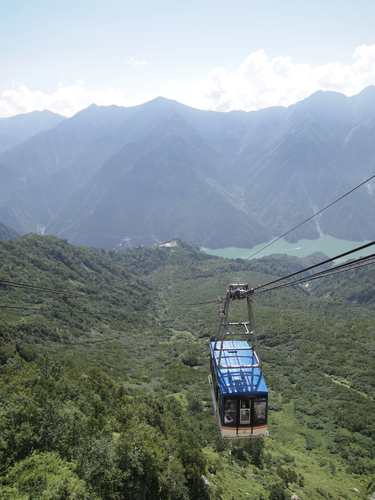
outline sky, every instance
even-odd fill
[[[176,0],[62,0],[1,0],[0,35],[0,118],[37,110],[48,109],[68,117],[91,104],[133,106],[160,96],[176,100],[192,107],[226,112],[236,109],[251,111],[271,106],[288,106],[307,97],[318,90],[341,92],[348,96],[356,94],[369,85],[375,85],[375,2],[371,0],[256,0],[205,0],[184,2]]]

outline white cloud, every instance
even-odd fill
[[[210,70],[206,78],[188,82],[165,80],[164,86],[149,78],[149,87],[143,90],[142,96],[127,92],[126,97],[122,91],[111,88],[95,90],[90,89],[84,80],[78,80],[75,84],[65,86],[60,84],[55,92],[48,94],[38,90],[34,91],[13,81],[11,87],[0,94],[0,117],[4,117],[36,110],[48,109],[66,116],[70,116],[93,103],[100,105],[114,104],[128,106],[154,98],[160,94],[196,108],[223,111],[238,109],[249,111],[272,106],[287,106],[301,100],[319,90],[337,91],[349,96],[357,93],[370,84],[375,85],[375,45],[361,45],[353,52],[353,64],[344,64],[336,62],[314,67],[307,63],[295,64],[290,57],[279,56],[272,59],[262,50],[251,53],[238,67],[236,71],[230,73],[225,68],[217,67]],[[137,61],[132,57],[126,62],[136,67],[143,67],[147,61]]]
[[[127,64],[131,64],[134,67],[139,68],[145,66],[147,63],[147,61],[138,61],[131,57],[130,59],[125,61]]]
[[[352,66],[339,63],[330,63],[312,68],[308,63],[294,64],[290,57],[279,56],[270,60],[264,51],[260,50],[249,55],[237,69],[236,74],[228,75],[224,68],[214,68],[203,82],[201,91],[204,96],[203,108],[221,111],[225,111],[234,109],[253,110],[271,106],[288,106],[310,95],[317,90],[336,91],[343,93],[349,96],[357,93],[370,84],[375,84],[375,45],[369,46],[363,45],[354,50]]]
[[[59,84],[58,90],[50,94],[47,94],[41,91],[33,91],[24,85],[18,85],[13,82],[13,88],[3,91],[0,97],[0,117],[5,117],[28,112],[47,109],[69,117],[77,112],[93,103],[100,105],[109,105],[114,104],[127,106],[131,104],[125,98],[123,92],[112,89],[102,89],[94,91],[87,88],[86,84],[83,80],[79,80],[75,84],[66,86]]]

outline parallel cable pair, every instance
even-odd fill
[[[293,286],[307,282],[326,277],[330,276],[346,271],[369,265],[375,263],[375,253],[372,255],[360,258],[354,261],[347,262],[329,269],[325,270],[300,278],[296,280],[263,290],[255,290],[253,294],[258,295],[264,293],[281,289],[286,287]]]
[[[317,267],[334,261],[371,246],[375,244],[375,241],[369,243],[319,263],[273,281],[257,287],[255,291],[251,291],[254,295],[258,294],[292,285],[293,284],[297,284],[304,281],[308,281],[308,279],[300,279],[293,282],[259,292],[260,289],[265,287],[305,272]],[[290,233],[318,215],[362,186],[375,178],[375,174],[370,177],[343,195],[296,226],[286,232],[275,240],[266,245],[259,250],[243,260],[248,260],[267,248]],[[325,271],[311,275],[310,281],[311,280],[349,270],[346,268],[338,271],[339,267],[335,267],[336,271],[330,270],[331,274],[321,274]],[[372,263],[371,259],[362,258],[355,261],[360,264],[351,266],[350,268],[360,267]],[[217,302],[217,300],[209,301],[194,304],[187,304],[192,306],[208,304]]]
[[[67,292],[49,288],[17,282],[10,281],[0,278],[0,285],[17,288],[34,291],[38,291],[56,294],[70,296],[80,298],[84,298],[93,300],[97,300],[115,303],[115,304],[128,305],[128,304],[121,303],[115,300],[86,294],[71,292]]]
[[[353,253],[357,252],[375,245],[375,241],[371,242],[351,250],[341,254],[334,257],[313,265],[301,270],[288,275],[257,287],[256,290],[258,290],[265,287],[283,280],[287,279],[315,268],[332,262],[339,259],[347,256]]]
[[[293,281],[262,290],[261,289],[306,272],[315,268],[347,256],[351,254],[375,245],[375,241],[373,241],[349,251],[341,254],[317,264],[308,267],[301,270],[259,286],[255,289],[250,290],[248,294],[257,295],[276,290],[290,286],[294,286],[308,281],[312,281],[318,279],[342,272],[371,264],[375,262],[375,254],[369,255],[371,256],[361,257],[353,261],[349,261],[331,268],[297,279]],[[218,302],[217,298],[216,300],[207,301],[193,304],[186,304],[190,306],[196,306],[209,304]]]

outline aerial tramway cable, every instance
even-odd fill
[[[282,235],[245,259],[243,260],[248,260],[256,255],[290,233],[304,224],[353,192],[360,187],[367,183],[375,177],[375,174],[370,177],[343,195],[328,205]],[[349,251],[324,261],[318,264],[313,265],[294,273],[277,279],[273,281],[260,286],[256,288],[257,292],[259,289],[284,280],[328,263],[369,247],[375,244],[375,241],[373,241]],[[191,304],[185,304],[189,306],[196,306],[214,303],[218,300],[211,300],[213,301],[208,301]],[[371,261],[358,265],[358,267],[362,267],[362,265],[367,265],[371,263]],[[272,290],[268,289],[258,293],[263,293]],[[283,286],[271,288],[273,289],[285,287]],[[336,274],[336,272],[332,272],[332,274]],[[317,280],[317,277],[312,278]],[[298,280],[297,279],[295,283],[296,285]],[[253,291],[252,293],[258,294]]]
[[[372,246],[375,244],[375,241],[374,241],[367,244],[361,246],[339,255],[321,262],[321,263],[316,264],[286,276],[275,280],[257,287],[257,290],[266,286],[270,285],[297,275],[315,268],[322,265],[329,263],[344,257],[356,252]]]
[[[121,303],[113,299],[109,299],[90,295],[71,292],[67,292],[49,288],[45,287],[41,287],[18,282],[14,282],[6,280],[0,278],[0,285],[22,289],[33,291],[40,291],[48,293],[52,293],[62,295],[70,296],[80,298],[85,298],[93,300],[99,300],[123,305],[125,303]],[[125,304],[126,306],[131,304]]]
[[[276,242],[290,233],[301,226],[333,205],[353,192],[357,189],[365,184],[371,180],[375,177],[375,174],[354,188],[337,199],[325,207],[308,218],[296,226],[289,230],[279,237],[248,257],[244,261],[250,259]]]
[[[1,310],[2,309],[6,309],[25,310],[30,310],[38,312],[66,312],[71,313],[71,310],[67,309],[45,309],[32,307],[24,306],[26,307],[14,306],[4,305],[0,305]],[[79,314],[87,314],[92,315],[92,312],[88,312],[79,310]]]
[[[259,291],[259,289],[255,290],[253,294],[257,295],[268,292],[291,286],[297,285],[302,283],[330,276],[346,271],[354,269],[375,263],[375,253],[372,255],[360,258],[354,261],[347,262],[329,269],[318,272],[305,277],[300,278],[296,280],[289,282],[267,289]]]
[[[356,252],[369,247],[375,245],[375,241],[366,244],[317,264],[308,267],[299,271],[260,286],[255,289],[250,290],[248,294],[257,295],[287,287],[297,285],[306,282],[333,275],[342,272],[375,263],[375,253],[369,256],[361,257],[353,261],[346,262],[337,266],[301,278],[263,290],[260,289],[305,272],[312,269]],[[192,306],[197,306],[206,304],[217,303],[218,299],[214,300],[191,304],[185,304]]]

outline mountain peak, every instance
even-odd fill
[[[177,101],[172,99],[166,98],[162,96],[159,96],[147,102],[169,103],[177,103]]]
[[[368,111],[372,113],[373,112],[373,108],[375,105],[375,87],[374,85],[370,85],[357,94],[351,97],[351,100],[358,105],[368,107]]]
[[[171,108],[174,108],[178,106],[181,106],[181,104],[174,100],[169,99],[161,96],[159,96],[139,106],[144,107],[146,107],[151,109],[160,110]]]
[[[347,96],[339,92],[335,91],[327,91],[319,90],[309,96],[300,102],[306,103],[307,102],[315,104],[324,104],[328,102],[342,102],[347,99]],[[296,103],[297,105],[300,103]]]
[[[355,97],[358,96],[370,96],[368,95],[374,96],[375,94],[375,87],[374,85],[370,85],[368,86],[358,93]]]

